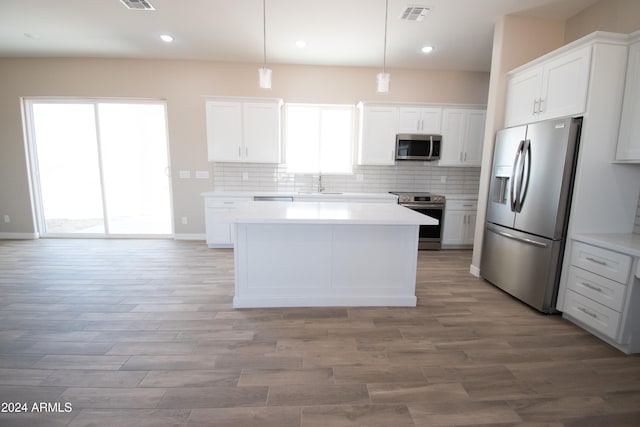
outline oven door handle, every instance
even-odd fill
[[[444,205],[442,204],[414,204],[402,203],[399,205],[406,207],[410,209],[444,209]]]

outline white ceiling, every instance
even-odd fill
[[[263,27],[262,0],[147,0],[155,7],[155,11],[128,10],[119,0],[0,0],[0,57],[37,57],[42,56],[152,58],[189,59],[260,63],[263,59]],[[503,15],[517,14],[565,20],[598,0],[389,0],[387,68],[489,70],[494,23]],[[274,63],[381,67],[383,60],[385,0],[266,0],[267,63]],[[398,18],[406,5],[427,5],[433,10],[423,22],[404,22]],[[175,36],[175,41],[168,45],[158,39],[163,32]],[[435,51],[428,55],[420,54],[419,49],[426,44],[434,45]],[[296,47],[295,42],[300,39],[308,42],[304,49]]]

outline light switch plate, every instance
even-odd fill
[[[191,177],[191,171],[189,170],[180,170],[179,173],[179,177],[183,179],[190,179]]]
[[[209,173],[208,171],[196,170],[195,175],[196,179],[208,179],[209,177]]]

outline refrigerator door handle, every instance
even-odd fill
[[[510,207],[512,212],[516,212],[517,206],[517,200],[519,196],[519,192],[520,182],[517,183],[518,190],[516,193],[514,190],[516,187],[516,175],[524,144],[524,140],[521,140],[516,153],[516,155],[513,163],[513,167],[510,182]]]
[[[549,246],[545,243],[539,242],[531,239],[525,238],[521,238],[506,232],[498,231],[494,231],[498,234],[504,237],[524,243],[530,244],[536,246],[543,248],[547,248]]]
[[[522,193],[518,201],[517,212],[521,212],[522,208],[524,204],[527,193],[529,187],[531,170],[531,140],[525,140],[523,147],[523,154],[524,152],[523,160],[522,173],[521,177],[520,189]],[[526,167],[526,176],[524,173]]]

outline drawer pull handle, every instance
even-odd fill
[[[602,288],[597,287],[590,284],[589,283],[581,282],[581,286],[582,285],[590,289],[601,293],[603,292]]]
[[[589,311],[583,307],[578,307],[578,310],[591,317],[595,319],[599,318],[598,317],[597,315]]]
[[[607,266],[607,263],[604,261],[599,260],[592,257],[586,257],[585,259],[592,262],[600,265]]]

